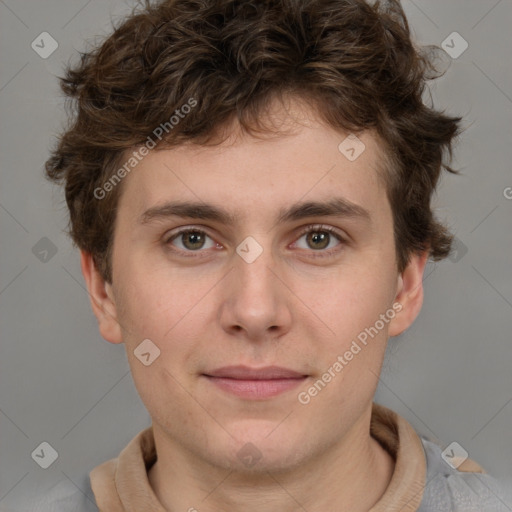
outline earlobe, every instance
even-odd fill
[[[425,266],[428,259],[428,250],[421,253],[415,253],[411,255],[409,262],[404,270],[398,277],[397,286],[397,290],[394,303],[401,306],[399,312],[391,321],[389,327],[389,336],[397,336],[410,327],[420,312],[423,302],[423,275]]]
[[[88,291],[93,312],[97,319],[100,332],[103,338],[112,343],[120,343],[123,341],[121,329],[117,319],[117,310],[112,291],[112,286],[104,280],[96,268],[93,258],[91,254],[82,250],[81,253],[81,267]]]

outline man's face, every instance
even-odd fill
[[[112,295],[136,386],[152,418],[154,429],[176,447],[219,467],[243,469],[253,464],[244,455],[259,459],[256,468],[271,469],[291,467],[350,438],[368,434],[357,429],[370,410],[390,328],[398,282],[391,209],[376,169],[381,165],[381,150],[369,132],[360,136],[366,150],[352,162],[337,147],[347,136],[310,119],[304,126],[294,125],[294,134],[260,140],[247,136],[215,147],[183,146],[151,153],[125,178],[115,226]],[[144,365],[134,352],[143,340],[151,340],[161,353],[150,365]],[[147,363],[153,356],[142,356]]]

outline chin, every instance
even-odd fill
[[[235,439],[230,439],[230,446],[226,447],[234,470],[243,472],[258,473],[273,472],[292,469],[300,464],[306,456],[306,450],[309,443],[305,443],[305,432],[301,433],[303,438],[301,442],[301,434],[277,422],[251,420],[238,423],[238,428],[226,427]]]

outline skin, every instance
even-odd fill
[[[113,242],[113,283],[105,283],[95,269],[90,255],[82,251],[82,269],[102,336],[111,343],[124,343],[136,387],[152,418],[158,459],[149,472],[149,482],[167,510],[187,510],[194,508],[200,512],[277,510],[281,512],[338,510],[367,511],[380,499],[393,473],[393,460],[369,434],[371,409],[388,338],[399,334],[410,326],[420,311],[423,297],[422,276],[428,254],[413,254],[405,271],[397,272],[391,209],[379,169],[383,154],[378,140],[370,131],[358,135],[367,149],[352,163],[337,148],[346,135],[319,122],[308,106],[296,99],[287,111],[275,104],[270,111],[271,121],[283,131],[278,135],[259,139],[243,134],[232,124],[229,139],[217,147],[187,145],[151,152],[123,182]],[[207,372],[229,364],[258,368],[276,364],[309,376],[298,388],[264,400],[247,400],[222,391],[202,375]],[[396,302],[402,309],[306,406],[298,401],[298,392],[309,389],[365,329],[373,325]],[[173,200],[208,203],[238,216],[231,223],[174,216],[158,216],[143,224],[140,217],[150,208]],[[280,211],[302,201],[326,202],[338,196],[365,209],[369,217],[316,215],[291,221],[276,221]],[[133,352],[143,339],[150,339],[162,351],[150,366],[142,365]],[[254,262],[248,263],[235,252],[238,245],[250,235],[264,250]],[[186,236],[171,237],[181,227],[204,229],[204,246],[193,245]],[[262,457],[250,468],[236,455],[246,443],[252,443]],[[327,247],[300,231],[305,228],[327,236],[318,225],[332,227],[344,240],[331,235]]]

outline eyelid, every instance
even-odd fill
[[[162,238],[164,243],[168,243],[173,239],[184,233],[193,232],[198,232],[203,233],[213,239],[213,236],[209,232],[207,226],[197,225],[191,225],[187,226],[182,226],[166,232]]]
[[[312,224],[302,228],[297,237],[300,237],[310,232],[321,231],[325,231],[333,235],[341,241],[346,241],[346,237],[337,229],[332,226],[323,224]]]

